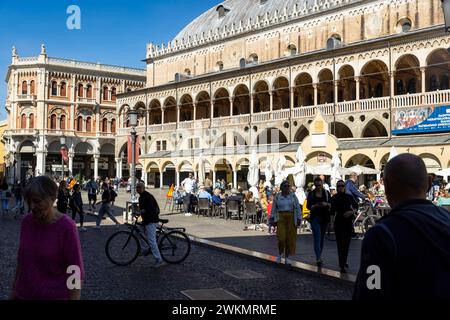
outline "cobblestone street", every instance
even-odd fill
[[[159,269],[151,268],[152,258],[140,258],[130,266],[123,268],[114,266],[107,260],[104,249],[105,243],[109,236],[120,227],[111,226],[109,222],[105,222],[100,231],[92,229],[94,218],[88,216],[87,231],[80,233],[86,273],[86,279],[81,298],[90,300],[99,299],[188,299],[180,292],[187,290],[222,288],[242,299],[350,299],[352,290],[351,285],[286,269],[275,265],[228,253],[200,246],[193,245],[190,255],[186,261],[180,265],[169,265]],[[7,299],[14,274],[19,235],[20,222],[10,218],[6,218],[0,221],[0,236],[1,240],[0,251],[0,299]],[[257,279],[241,280],[228,275],[226,271],[250,270],[259,274]],[[120,196],[116,205],[125,203],[127,196],[123,191]],[[116,214],[121,213],[123,209],[116,209]]]

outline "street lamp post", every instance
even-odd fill
[[[450,0],[441,0],[442,4],[443,11],[444,15],[445,23],[445,28],[446,32],[449,32],[450,30]]]
[[[62,173],[61,180],[64,180],[64,152],[62,152],[62,151],[66,149],[66,139],[64,135],[62,135],[60,139],[61,147],[61,152],[62,162],[61,161],[62,167]]]
[[[138,124],[138,112],[135,110],[130,110],[128,113],[130,126],[131,126],[131,162],[131,202],[132,204],[136,204],[138,202],[136,194],[136,163],[135,165],[136,159],[136,138],[137,136],[136,127]]]

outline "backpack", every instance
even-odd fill
[[[114,199],[118,196],[117,194],[114,190],[110,189],[109,192],[110,192],[110,196],[111,200],[116,200]]]

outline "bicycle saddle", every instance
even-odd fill
[[[165,224],[167,224],[169,221],[170,220],[164,219],[159,219],[159,222]]]

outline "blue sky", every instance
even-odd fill
[[[4,107],[6,96],[6,84],[5,79],[8,66],[11,62],[11,49],[14,44],[20,56],[38,56],[41,43],[45,43],[48,56],[117,65],[145,68],[145,64],[141,60],[145,58],[145,46],[149,41],[158,44],[172,40],[183,27],[203,12],[221,2],[220,0],[76,0],[71,1],[61,0],[22,0],[18,1],[0,0],[0,74],[2,82],[0,86],[0,119],[5,119],[6,115]],[[81,10],[81,30],[69,30],[66,26],[66,22],[69,16],[66,12],[69,5],[78,5]]]

